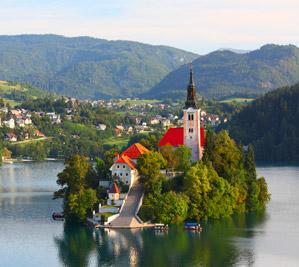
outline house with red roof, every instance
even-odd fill
[[[192,66],[190,66],[190,77],[189,84],[187,88],[187,97],[183,111],[184,112],[183,123],[183,127],[177,128],[169,128],[165,134],[160,141],[158,145],[160,147],[167,145],[170,145],[174,147],[177,147],[181,145],[185,145],[191,149],[192,155],[191,157],[192,161],[197,161],[201,159],[203,155],[205,141],[204,138],[204,129],[201,124],[201,116],[200,109],[197,105],[195,100],[196,96],[196,89],[193,74]]]
[[[115,201],[119,200],[120,196],[120,192],[121,193],[117,183],[115,181],[110,187],[108,191],[108,196],[111,203],[111,201]]]
[[[110,169],[112,176],[117,178],[125,184],[129,186],[130,187],[138,178],[137,163],[137,159],[142,155],[150,152],[149,150],[140,144],[139,143],[135,143],[119,155],[116,155],[114,162]]]

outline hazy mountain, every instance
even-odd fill
[[[266,45],[257,50],[243,54],[239,54],[228,51],[217,51],[198,58],[193,61],[193,67],[198,90],[202,94],[208,97],[212,97],[221,98],[231,96],[238,96],[259,95],[279,87],[293,84],[299,81],[299,48],[292,45],[285,46],[271,45]],[[185,95],[186,85],[188,81],[189,65],[184,65],[167,75],[164,79],[150,90],[145,96],[153,98],[160,98],[177,97]]]
[[[155,46],[127,41],[110,41],[86,37],[68,38],[55,35],[21,35],[19,36],[0,36],[0,80],[9,80],[29,83],[44,89],[62,94],[84,98],[95,98],[107,96],[115,96],[122,97],[135,96],[148,90],[161,80],[168,73],[182,65],[195,59],[197,55],[186,51],[164,46]]]
[[[246,145],[252,143],[255,147],[257,160],[265,160],[291,162],[299,162],[299,83],[296,85],[275,90],[258,99],[247,106],[240,112],[234,115],[228,125],[229,132],[237,141]]]
[[[240,49],[228,48],[221,48],[216,51],[229,51],[234,53],[241,54],[249,53],[251,51],[249,50]]]

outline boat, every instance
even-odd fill
[[[61,220],[59,221],[64,220],[64,216],[63,212],[54,212],[52,215],[53,220]]]
[[[186,222],[184,226],[185,229],[191,231],[195,231],[199,232],[202,231],[202,228],[199,223],[195,222]]]
[[[154,225],[154,229],[157,231],[163,231],[168,230],[168,225],[167,224],[157,223]]]

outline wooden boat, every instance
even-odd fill
[[[53,220],[60,220],[60,221],[64,220],[64,216],[63,212],[54,212],[52,215]]]
[[[199,232],[202,231],[202,228],[199,223],[193,222],[186,222],[184,226],[185,229],[191,231],[195,231]]]
[[[163,231],[168,230],[168,226],[169,225],[165,224],[158,223],[154,225],[154,229],[157,231]]]

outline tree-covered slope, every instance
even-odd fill
[[[0,36],[0,79],[25,82],[44,89],[62,94],[84,98],[94,98],[108,96],[117,96],[122,97],[135,96],[148,90],[157,83],[166,75],[173,70],[197,57],[197,55],[171,47],[147,45],[135,42],[123,41],[110,41],[86,37],[69,38],[53,35],[22,35],[18,36]]]
[[[299,163],[299,83],[293,86],[278,89],[263,96],[244,108],[241,112],[233,116],[228,125],[231,134],[237,141],[246,145],[250,143],[254,144],[257,159],[267,161],[295,162]]]
[[[193,61],[193,66],[198,89],[200,93],[208,97],[222,98],[232,96],[252,96],[259,95],[279,87],[293,84],[299,81],[299,48],[292,45],[285,46],[267,45],[258,50],[243,54],[239,54],[228,51],[217,51],[198,58]],[[174,97],[184,95],[188,78],[189,65],[184,65],[167,75],[160,83],[155,86],[145,95],[146,97],[159,98]]]
[[[32,99],[34,99],[46,96],[50,94],[46,91],[32,86],[31,85],[13,82],[5,81],[0,80],[0,99],[6,101],[10,103],[16,103],[27,100]]]

